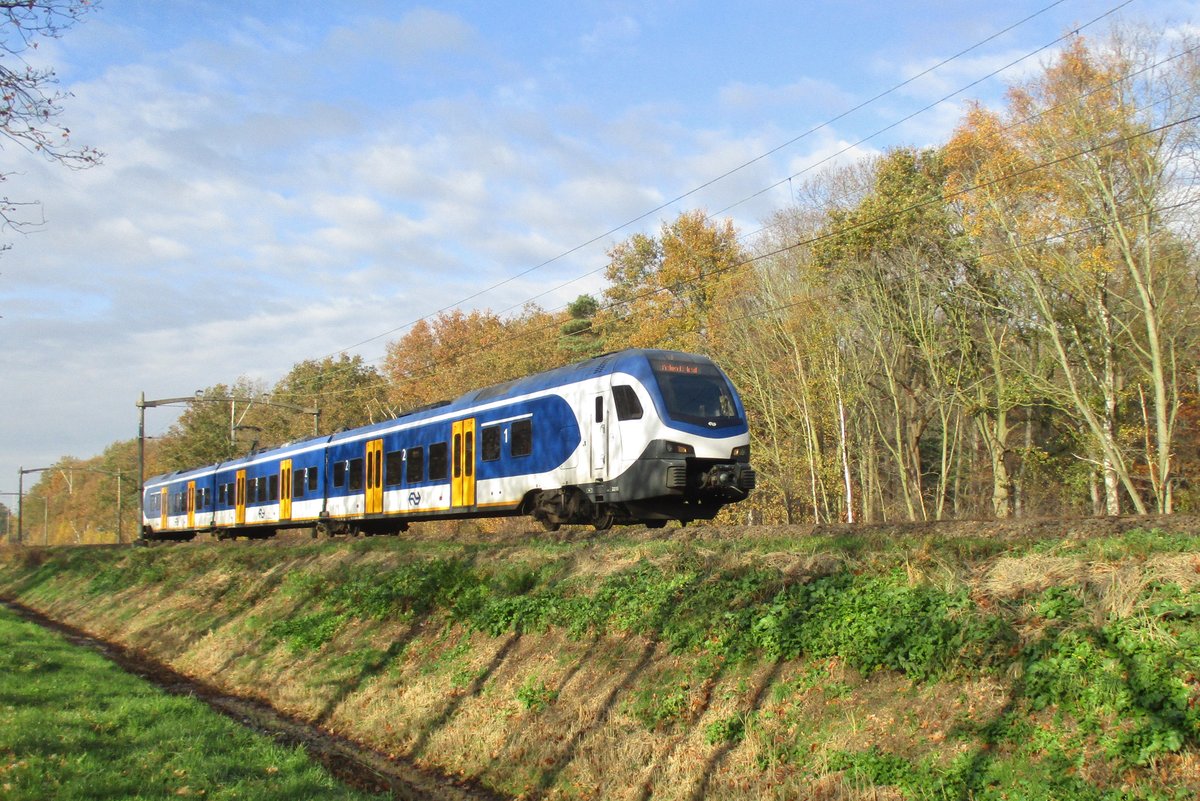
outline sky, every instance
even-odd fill
[[[607,249],[697,207],[730,219],[749,237],[816,171],[899,147],[944,144],[971,100],[998,108],[1007,85],[1047,65],[1069,30],[1102,39],[1114,24],[1193,32],[1200,0],[842,0],[467,2],[106,0],[59,39],[42,41],[30,61],[56,69],[72,142],[104,151],[103,164],[85,171],[65,169],[0,138],[0,172],[11,173],[0,192],[34,202],[41,224],[33,231],[0,233],[0,353],[0,492],[16,492],[18,468],[48,467],[64,457],[87,458],[137,434],[137,398],[172,398],[245,377],[271,386],[299,361],[349,353],[379,367],[387,347],[415,321],[450,308],[514,313],[529,301],[554,311],[584,293],[601,293]],[[164,433],[181,410],[147,409],[146,434]]]

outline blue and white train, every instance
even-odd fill
[[[414,411],[396,419],[289,444],[225,462],[147,479],[143,493],[143,538],[183,540],[208,531],[219,537],[268,537],[280,529],[312,527],[318,532],[379,534],[403,532],[412,522],[528,514],[552,531],[565,524],[590,524],[603,531],[615,524],[641,523],[656,528],[672,519],[686,522],[711,518],[725,505],[745,498],[755,485],[744,406],[726,375],[707,357],[661,350],[627,350],[470,392],[453,401]]]

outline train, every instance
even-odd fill
[[[726,505],[745,499],[755,487],[746,410],[728,376],[706,356],[665,350],[628,349],[465,393],[456,399],[415,409],[390,420],[297,441],[214,464],[151,477],[143,483],[142,540],[187,540],[207,532],[221,538],[274,536],[279,530],[308,528],[315,534],[399,534],[416,522],[527,515],[552,532],[564,525],[589,525],[598,530],[635,523],[658,529],[670,521],[710,520]]]

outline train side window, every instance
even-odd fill
[[[618,421],[641,419],[643,415],[643,408],[633,388],[627,385],[618,385],[612,387]]]
[[[257,480],[257,499],[259,503],[265,503],[267,500],[267,488],[268,486],[265,477],[259,477]]]
[[[410,485],[419,483],[424,480],[424,451],[422,447],[415,447],[407,450],[406,455],[406,482]]]
[[[364,460],[360,458],[349,460],[348,467],[348,490],[355,491],[363,489],[364,469]]]
[[[532,453],[532,420],[526,419],[514,422],[511,427],[511,456],[516,457],[527,456]]]
[[[226,502],[226,484],[219,484],[217,494],[217,503],[220,505],[224,505]]]
[[[492,426],[483,428],[481,432],[481,455],[482,461],[494,461],[499,459],[501,454],[501,438],[502,426]]]
[[[305,489],[306,480],[305,478],[307,469],[302,468],[297,470],[293,470],[292,485],[292,495],[293,499],[303,497]]]
[[[429,446],[429,480],[438,480],[447,478],[448,473],[447,469],[448,465],[448,448],[447,443],[443,442],[433,444]]]
[[[336,487],[344,487],[346,483],[346,462],[340,461],[333,464],[333,485]]]
[[[267,500],[273,502],[279,500],[279,478],[277,474],[271,474],[268,479],[268,496]]]
[[[308,489],[311,492],[315,492],[318,487],[318,480],[319,470],[317,466],[306,468]]]
[[[594,403],[595,409],[595,422],[600,423],[604,422],[604,401],[603,396],[597,396]]]
[[[403,451],[399,450],[387,453],[385,457],[385,484],[388,486],[397,486],[402,483],[404,456]]]

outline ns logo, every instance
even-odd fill
[[[408,501],[411,506],[415,507],[420,505],[421,501],[421,492],[413,490],[409,493],[408,497]]]

